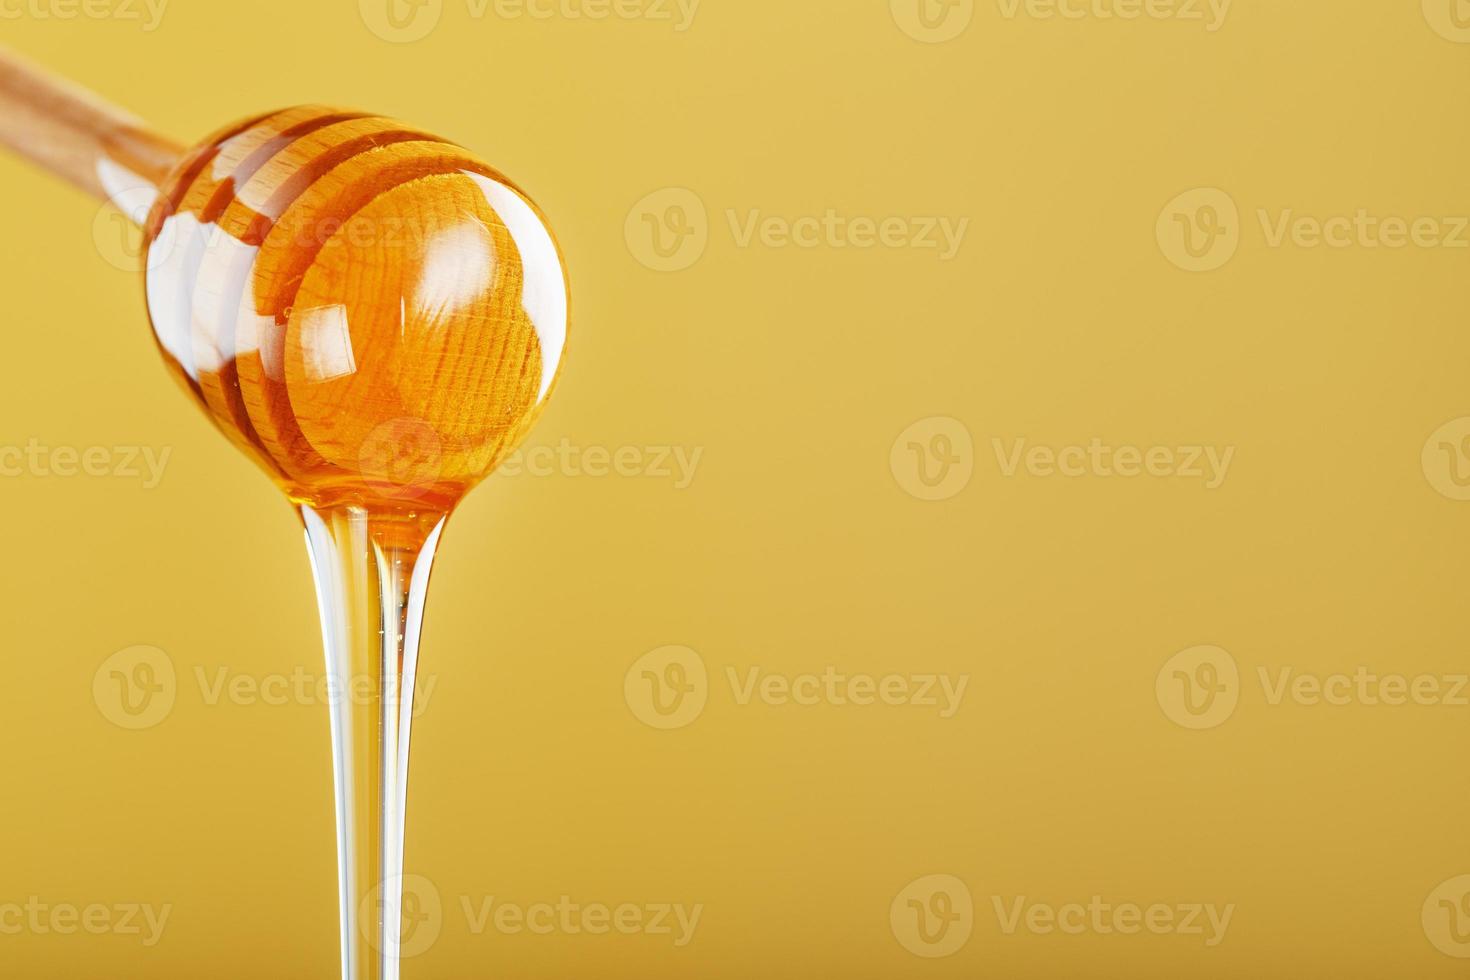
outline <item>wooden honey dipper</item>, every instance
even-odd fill
[[[508,179],[461,147],[384,117],[318,106],[293,107],[227,126],[187,151],[85,93],[0,50],[0,141],[122,209],[145,225],[147,305],[159,345],[172,370],[224,433],[252,457],[297,501],[321,508],[356,502],[373,509],[448,510],[514,448],[537,417],[555,380],[566,338],[568,293],[560,252],[539,209]]]
[[[147,304],[156,339],[170,369],[228,438],[258,462],[300,508],[313,564],[329,670],[340,692],[366,678],[371,696],[333,699],[331,716],[340,864],[341,950],[344,980],[395,979],[404,945],[402,841],[412,696],[428,569],[446,517],[463,495],[515,448],[539,414],[558,376],[568,328],[568,289],[561,254],[540,210],[503,175],[457,145],[380,116],[317,106],[284,109],[227,126],[187,151],[120,110],[0,49],[0,142],[121,209],[145,228]]]

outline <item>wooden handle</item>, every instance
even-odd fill
[[[145,185],[156,189],[184,152],[183,146],[150,131],[141,121],[76,84],[60,79],[0,46],[0,143],[97,197],[119,203],[119,196]],[[123,210],[137,217],[136,193]]]

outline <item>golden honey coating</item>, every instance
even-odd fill
[[[534,421],[553,386],[567,338],[568,289],[560,252],[540,210],[505,177],[457,146],[383,117],[304,105],[224,129],[187,154],[169,177],[147,223],[146,291],[155,335],[172,368],[222,430],[260,463],[294,499],[317,506],[357,503],[371,508],[447,510],[516,446]]]

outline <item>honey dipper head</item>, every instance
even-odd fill
[[[294,499],[317,506],[358,503],[369,507],[447,510],[515,447],[535,420],[556,378],[569,327],[567,282],[559,249],[539,209],[507,178],[457,146],[385,118],[307,105],[230,126],[190,151],[169,176],[147,224],[146,293],[155,335],[168,362],[221,429],[259,462]]]

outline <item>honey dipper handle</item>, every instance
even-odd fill
[[[111,200],[135,218],[148,189],[157,188],[183,153],[185,148],[150,131],[144,123],[76,84],[55,76],[0,46],[0,143],[103,200]]]

